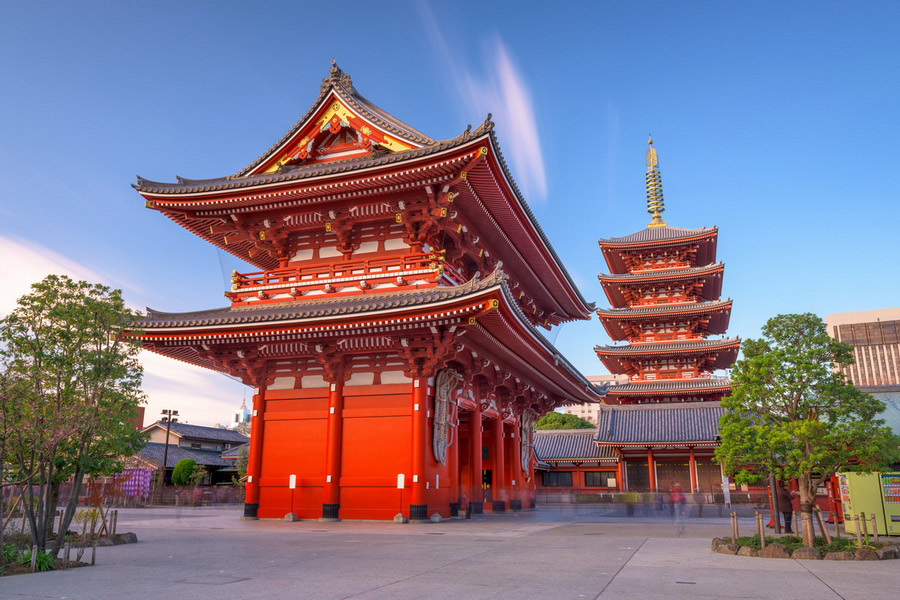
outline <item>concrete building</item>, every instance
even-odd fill
[[[575,404],[562,407],[562,411],[566,414],[572,414],[582,418],[596,425],[597,424],[602,404],[596,403],[589,404]],[[627,383],[629,379],[627,375],[598,375],[594,376],[588,376],[587,380],[596,385],[600,386],[608,384],[618,385]]]

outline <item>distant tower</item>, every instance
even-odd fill
[[[230,427],[233,429],[243,423],[249,423],[251,419],[251,412],[246,404],[246,400],[244,397],[241,407],[234,413],[232,422]]]
[[[626,345],[595,347],[596,354],[611,373],[629,375],[629,383],[610,387],[606,404],[629,404],[687,402],[718,400],[730,392],[729,381],[712,376],[714,370],[728,368],[735,362],[740,343],[738,338],[709,340],[708,335],[726,333],[732,303],[730,299],[720,300],[724,264],[716,261],[717,228],[685,229],[670,227],[662,219],[664,205],[658,159],[651,137],[646,158],[647,211],[653,216],[647,228],[629,236],[599,240],[610,273],[598,275],[612,308],[596,311],[612,340],[630,342]]]

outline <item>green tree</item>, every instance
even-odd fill
[[[183,458],[177,463],[173,470],[171,478],[174,485],[179,486],[190,485],[192,482],[192,476],[197,462],[189,458]]]
[[[142,370],[137,358],[141,346],[136,338],[124,333],[141,315],[125,306],[120,291],[52,274],[33,286],[31,293],[19,299],[16,308],[0,322],[0,359],[5,379],[15,382],[7,401],[15,408],[3,417],[15,419],[15,425],[3,445],[4,478],[31,480],[24,488],[26,512],[34,545],[46,550],[48,543],[48,530],[57,509],[55,492],[60,482],[71,478],[73,489],[59,528],[65,532],[73,519],[85,476],[114,474],[122,468],[120,457],[134,454],[143,444],[146,437],[134,428],[138,406],[145,399],[140,387]],[[64,540],[58,535],[51,551],[57,554]]]
[[[535,422],[535,430],[542,430],[571,429],[594,429],[597,427],[590,422],[582,418],[572,414],[553,412],[549,412]]]
[[[898,460],[898,439],[877,415],[885,409],[883,403],[849,384],[841,373],[834,369],[852,364],[852,347],[829,338],[824,322],[814,314],[777,315],[766,323],[758,340],[748,339],[742,343],[743,359],[737,362],[731,374],[732,394],[721,402],[728,411],[721,419],[719,430],[722,442],[716,450],[716,458],[737,483],[753,483],[771,473],[781,479],[797,478],[798,482],[805,544],[812,546],[811,512],[818,486],[841,470],[874,471]]]

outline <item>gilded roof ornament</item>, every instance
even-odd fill
[[[650,147],[646,154],[646,162],[647,166],[646,179],[647,212],[651,214],[653,218],[647,227],[658,227],[665,226],[666,222],[662,220],[661,214],[665,211],[661,179],[661,175],[658,166],[658,158],[656,150],[653,147],[652,134],[648,141]]]

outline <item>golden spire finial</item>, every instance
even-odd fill
[[[661,213],[664,212],[664,204],[660,172],[658,166],[658,157],[656,151],[653,147],[652,134],[648,141],[649,149],[646,154],[646,161],[647,167],[646,177],[647,211],[654,217],[647,227],[656,227],[665,226],[666,222],[662,220]]]

